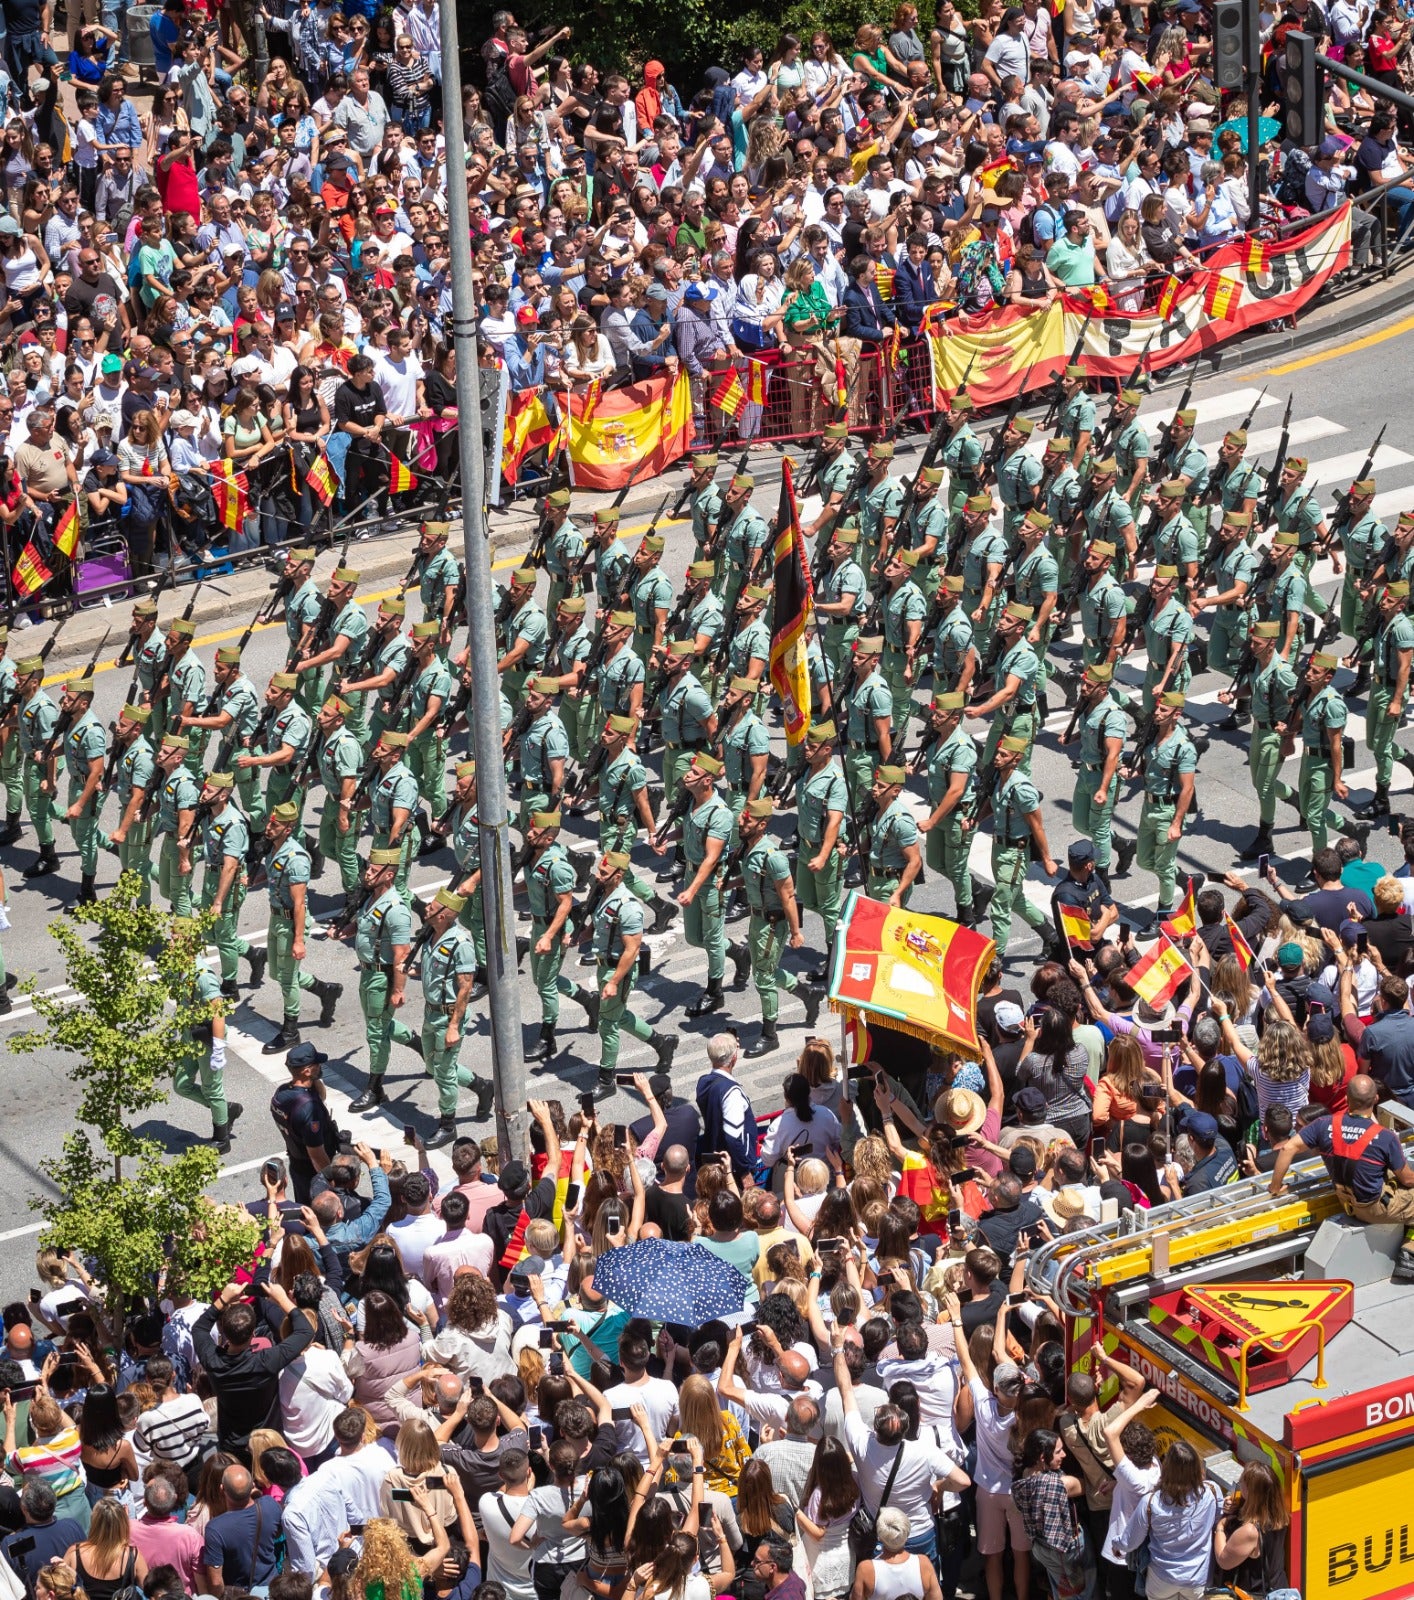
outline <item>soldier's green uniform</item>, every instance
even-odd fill
[[[1348,707],[1332,685],[1328,684],[1307,700],[1302,712],[1301,739],[1303,751],[1300,764],[1299,805],[1303,821],[1311,836],[1313,853],[1327,847],[1329,827],[1341,833],[1354,833],[1352,825],[1332,809],[1330,802],[1334,781],[1328,734],[1343,730],[1348,719]]]
[[[601,993],[623,955],[625,936],[641,935],[644,928],[643,906],[622,881],[603,898],[595,910],[593,939],[598,989]],[[614,996],[600,999],[598,1029],[601,1046],[600,1077],[604,1081],[614,1070],[618,1061],[620,1029],[626,1028],[633,1037],[649,1043],[654,1039],[654,1031],[628,1007],[637,971],[636,963],[631,963]]]
[[[176,728],[184,706],[190,703],[194,715],[200,716],[204,712],[208,694],[206,669],[190,646],[171,667],[168,675],[165,710],[165,726]],[[204,770],[204,752],[209,730],[197,728],[183,730],[189,742],[185,762],[189,771],[199,778]]]
[[[558,1022],[560,992],[572,993],[574,986],[560,977],[565,950],[562,928],[552,939],[550,952],[543,954],[538,953],[538,941],[546,934],[555,915],[559,897],[573,892],[576,881],[575,870],[565,846],[556,839],[544,848],[525,870],[526,889],[532,918],[530,960],[531,979],[540,998],[542,1027],[553,1029]]]
[[[1007,543],[1001,532],[989,526],[973,536],[967,545],[963,562],[963,607],[970,620],[981,606],[989,565],[1005,566],[1008,554]],[[999,581],[988,609],[981,618],[973,621],[976,648],[984,657],[989,649],[996,620],[1005,602],[1005,593]]]
[[[1220,460],[1211,468],[1206,497],[1209,511],[1208,522],[1213,524],[1212,507],[1219,504],[1224,514],[1241,508],[1247,499],[1260,500],[1265,481],[1260,468],[1243,457],[1227,468]]]
[[[1169,839],[1168,834],[1175,817],[1181,777],[1196,771],[1197,753],[1183,725],[1177,724],[1162,742],[1156,741],[1149,746],[1144,762],[1144,797],[1139,824],[1136,859],[1140,867],[1155,874],[1159,885],[1159,908],[1161,912],[1171,911],[1175,905],[1178,841]]]
[[[599,782],[599,846],[602,854],[615,851],[628,856],[637,840],[639,827],[635,798],[648,787],[648,772],[632,748],[628,745],[601,770]],[[624,884],[645,903],[652,903],[656,898],[653,886],[630,865],[625,871]]]
[[[720,887],[733,825],[732,811],[713,791],[702,804],[690,807],[683,818],[683,844],[690,883],[704,861],[709,840],[720,840],[723,848],[715,869],[704,881],[690,904],[685,907],[683,921],[686,944],[707,951],[709,984],[719,991],[724,973],[726,941]]]
[[[682,778],[696,753],[709,747],[708,723],[713,714],[712,704],[704,688],[690,669],[677,678],[661,696],[662,732],[665,743],[663,766],[665,807],[670,808],[676,799]]]
[[[1183,646],[1177,665],[1169,676],[1166,686],[1167,691],[1185,692],[1192,676],[1187,648],[1194,634],[1193,618],[1187,607],[1180,602],[1176,595],[1171,595],[1163,608],[1150,616],[1143,629],[1147,657],[1143,694],[1143,709],[1146,716],[1153,712],[1155,690],[1163,675],[1175,642]]]
[[[695,642],[700,637],[705,636],[708,642],[702,654],[697,657],[694,669],[715,705],[718,695],[718,682],[720,675],[716,669],[723,629],[727,626],[720,599],[710,587],[690,608],[681,631],[681,638]]]
[[[968,654],[974,647],[974,632],[972,624],[963,604],[952,604],[940,619],[934,631],[932,643],[932,663],[936,692],[951,692],[957,687],[965,667]]]
[[[229,1110],[224,1090],[224,1068],[213,1065],[213,1040],[207,1040],[204,1029],[199,1037],[186,1030],[182,1034],[181,1052],[173,1066],[173,1093],[210,1109],[214,1130],[229,1130]],[[194,1003],[207,1004],[222,999],[220,982],[205,961],[196,964]]]
[[[406,762],[416,781],[420,797],[427,801],[432,821],[439,820],[446,808],[446,747],[440,714],[425,731],[409,740]],[[415,676],[410,699],[411,727],[427,713],[429,701],[434,697],[440,697],[444,709],[453,692],[452,678],[446,665],[435,656]]]
[[[1088,666],[1107,661],[1119,620],[1126,615],[1127,602],[1124,590],[1107,568],[1095,583],[1082,590],[1079,606],[1083,637],[1082,654],[1084,664]]]
[[[364,765],[362,747],[355,733],[345,724],[322,741],[318,753],[319,774],[325,790],[325,799],[321,810],[318,837],[319,851],[329,860],[338,863],[342,890],[351,896],[359,887],[360,871],[358,851],[360,834],[360,818],[351,810],[343,814],[348,825],[346,831],[340,831],[339,824],[341,818],[340,795],[343,779],[360,776]]]
[[[751,504],[747,503],[732,521],[724,539],[722,557],[725,572],[723,596],[725,616],[733,619],[740,592],[748,581],[758,581],[763,572],[754,577],[750,576],[754,557],[761,561],[757,553],[765,551],[770,541],[770,532],[767,524]]]
[[[728,652],[728,678],[747,676],[750,663],[755,658],[763,663],[762,679],[765,680],[765,664],[769,663],[771,637],[766,615],[761,613],[744,626],[738,627],[733,633]]]
[[[151,847],[153,820],[150,807],[148,817],[135,816],[124,841],[117,845],[105,840],[105,847],[117,853],[120,872],[135,872],[141,880],[140,904],[150,905],[152,876]],[[153,749],[145,735],[140,733],[119,757],[115,773],[115,787],[120,821],[135,788],[148,792],[157,775]]]
[[[1375,639],[1371,668],[1371,686],[1366,715],[1366,742],[1376,762],[1376,782],[1379,792],[1388,790],[1397,754],[1403,756],[1396,746],[1395,737],[1401,722],[1403,707],[1398,715],[1391,715],[1392,700],[1399,673],[1399,653],[1414,649],[1414,620],[1403,610],[1381,624]],[[1414,687],[1414,672],[1412,670],[1405,687],[1405,706]]]
[[[1359,596],[1359,587],[1368,582],[1381,561],[1390,539],[1389,531],[1382,521],[1368,511],[1346,529],[1342,537],[1346,568],[1341,591],[1340,615],[1342,634],[1358,641],[1366,636],[1366,606]]]
[[[1074,576],[1075,564],[1070,541],[1066,534],[1079,509],[1085,486],[1076,470],[1067,461],[1048,481],[1045,488],[1044,510],[1051,520],[1051,528],[1044,545],[1051,553],[1056,563],[1058,590],[1067,588]]]
[[[1251,675],[1250,688],[1253,722],[1249,750],[1249,766],[1259,805],[1260,826],[1268,832],[1274,821],[1277,799],[1293,800],[1292,790],[1280,779],[1282,735],[1276,731],[1276,725],[1286,720],[1291,697],[1297,685],[1296,675],[1290,664],[1274,651],[1270,661]]]
[[[1018,909],[1029,926],[1038,930],[1048,925],[1048,917],[1027,898],[1023,888],[1031,857],[1032,838],[1026,817],[1040,807],[1041,796],[1029,777],[1017,765],[1004,776],[994,779],[991,861],[995,890],[987,911],[998,958],[1004,957],[1009,940],[1014,909]]]
[[[845,772],[851,803],[857,808],[871,788],[875,769],[882,758],[876,726],[879,717],[892,717],[892,696],[886,681],[877,666],[855,688],[848,699],[846,717],[846,736],[848,749]]]
[[[239,915],[246,898],[245,863],[250,844],[249,823],[229,799],[221,814],[203,816],[200,827],[200,851],[203,869],[200,909],[211,912],[215,907],[225,860],[233,859],[237,862],[235,873],[215,920],[212,937],[220,958],[220,975],[224,984],[233,984],[237,979],[239,957],[251,955],[251,946],[238,932]]]
[[[1019,560],[1014,573],[1013,596],[1016,603],[1029,607],[1038,615],[1048,595],[1059,595],[1059,570],[1054,556],[1043,541],[1034,551]],[[1033,647],[1039,663],[1037,698],[1043,706],[1048,681],[1047,652],[1055,627],[1049,622],[1042,628],[1040,642]]]
[[[704,487],[692,491],[690,498],[690,516],[691,530],[694,542],[694,560],[714,559],[708,553],[709,541],[714,535],[722,514],[723,498],[721,490],[715,482],[709,481]],[[824,473],[821,477],[822,491],[824,486]]]
[[[1204,498],[1210,482],[1211,468],[1207,454],[1191,435],[1188,439],[1165,453],[1157,469],[1161,480],[1188,479],[1188,491],[1182,503],[1182,510],[1193,529],[1200,547],[1206,537],[1209,512]]]
[[[286,765],[269,767],[263,805],[250,820],[256,832],[264,832],[270,812],[278,805],[291,801],[301,814],[307,788],[297,780],[314,735],[314,722],[296,699],[276,714],[266,733],[263,754],[275,753],[287,745],[294,753]]]
[[[293,660],[306,627],[316,623],[322,606],[322,598],[312,577],[308,576],[300,586],[287,599],[285,609],[285,624],[290,654],[288,659]],[[311,711],[322,703],[323,670],[318,668],[298,673],[297,701],[307,711]],[[292,552],[289,559],[294,560],[297,552]],[[313,551],[307,554],[313,560]]]
[[[645,664],[649,663],[653,650],[659,609],[671,615],[674,604],[674,594],[671,581],[659,564],[635,576],[630,593],[630,602],[634,617],[633,650]]]
[[[1179,570],[1180,578],[1178,593],[1181,598],[1189,598],[1185,570],[1189,564],[1198,562],[1201,548],[1199,533],[1181,507],[1160,526],[1155,536],[1154,549],[1156,565],[1173,565]]]
[[[1112,452],[1117,465],[1116,494],[1120,485],[1128,485],[1141,461],[1147,461],[1151,454],[1151,445],[1147,432],[1135,417],[1120,430],[1113,443]],[[1130,503],[1131,516],[1135,515],[1136,507]]]
[[[548,810],[558,804],[559,796],[550,794],[552,760],[566,761],[569,756],[569,742],[552,701],[528,727],[520,739],[519,758],[521,778],[518,824],[522,834],[526,833],[532,813]]]
[[[386,708],[389,694],[412,654],[410,641],[401,629],[395,629],[391,637],[380,644],[366,670],[367,676],[376,677],[391,668],[394,675],[387,688],[375,693],[367,737],[360,742],[365,756],[391,724]],[[407,712],[405,705],[397,720],[396,731],[406,730]]]
[[[524,640],[528,647],[516,666],[501,673],[502,686],[517,711],[520,707],[527,678],[543,673],[548,647],[548,625],[546,616],[531,593],[513,613],[506,626],[504,652],[508,652],[519,640]]]
[[[926,621],[929,607],[923,592],[910,576],[903,581],[886,600],[883,620],[885,647],[882,663],[882,670],[890,691],[893,730],[899,739],[905,738],[913,715],[913,685],[905,676],[909,663],[906,647],[908,625],[916,622],[921,626],[915,653],[915,661],[923,658],[922,624]]]
[[[858,636],[861,623],[868,610],[867,592],[868,584],[862,568],[852,552],[826,575],[822,598],[830,604],[852,599],[850,609],[842,616],[827,616],[823,632],[823,649],[829,667],[832,683],[838,684],[846,671],[854,642]],[[851,532],[850,539],[857,545],[857,536]]]
[[[390,1002],[394,973],[394,950],[399,947],[410,947],[413,942],[412,915],[394,886],[390,886],[363,906],[356,921],[355,952],[360,968],[359,997],[365,1023],[365,1036],[368,1047],[370,1077],[381,1078],[387,1071],[392,1043],[415,1046],[416,1036],[412,1028],[400,1020]]]
[[[26,809],[38,842],[47,855],[53,853],[55,807],[54,796],[41,792],[41,783],[46,775],[46,764],[41,760],[59,719],[59,709],[41,687],[19,711],[18,729],[23,761],[23,786]]]
[[[588,548],[586,537],[570,517],[566,518],[550,536],[545,549],[545,565],[551,579],[547,603],[547,615],[553,617],[565,595],[579,595],[582,591],[582,569]]]
[[[1245,603],[1212,607],[1212,618],[1207,649],[1207,667],[1211,671],[1228,675],[1235,670],[1247,629],[1247,614]],[[1246,583],[1248,596],[1260,562],[1259,554],[1243,539],[1239,538],[1226,546],[1215,572],[1215,587],[1218,593],[1228,592],[1239,582]]]
[[[362,746],[369,730],[365,691],[346,695],[343,689],[344,681],[364,676],[361,668],[356,672],[350,669],[360,661],[370,630],[369,620],[361,605],[351,596],[340,610],[330,628],[331,642],[343,637],[349,640],[345,654],[333,663],[330,670],[329,691],[342,697],[349,707],[345,724]]]
[[[477,1081],[471,1071],[459,1063],[461,1040],[449,1048],[445,1038],[456,1003],[459,977],[477,970],[472,934],[455,922],[424,947],[421,958],[421,976],[424,998],[424,1018],[421,1038],[426,1070],[437,1086],[439,1118],[448,1119],[456,1114],[459,1088],[471,1086]]]
[[[723,735],[722,747],[726,778],[729,790],[728,805],[735,824],[746,805],[754,760],[769,753],[770,745],[769,729],[749,703]],[[734,828],[733,844],[739,836]]]
[[[1003,510],[1003,531],[1009,551],[1017,538],[1020,525],[1026,513],[1036,505],[1043,472],[1042,462],[1022,444],[1013,449],[999,464],[997,472],[997,491]]]
[[[1310,580],[1310,571],[1315,558],[1317,533],[1324,519],[1314,487],[1298,484],[1288,496],[1279,499],[1276,509],[1276,526],[1278,532],[1295,531],[1298,536],[1298,548],[1292,564],[1307,581],[1307,604],[1315,615],[1323,617],[1329,612],[1329,602],[1316,589]]]
[[[954,889],[956,907],[959,913],[970,913],[973,899],[971,871],[969,864],[972,834],[962,827],[964,818],[970,814],[975,799],[978,753],[975,741],[959,726],[945,739],[934,744],[929,751],[927,767],[927,787],[930,814],[942,802],[954,776],[960,773],[969,774],[963,791],[950,813],[934,825],[926,835],[925,860],[927,866],[946,877]]]
[[[626,591],[633,572],[632,556],[623,545],[615,540],[595,553],[595,585],[601,607],[614,609],[622,597],[626,598]]]
[[[839,845],[847,841],[849,812],[845,776],[837,759],[833,759],[818,773],[803,775],[798,788],[798,847],[795,885],[802,919],[807,909],[817,912],[824,924],[827,959],[842,910],[844,867]],[[839,813],[840,821],[836,844],[819,870],[812,870],[810,863],[824,845],[830,812]]]
[[[244,673],[238,673],[225,687],[215,691],[215,704],[212,714],[225,713],[232,718],[230,725],[218,732],[217,758],[214,770],[232,770],[242,807],[248,815],[258,807],[259,768],[234,768],[233,757],[249,751],[261,714],[260,696],[253,683]]]
[[[288,1028],[298,1026],[301,991],[315,991],[317,981],[302,969],[302,962],[294,957],[294,888],[310,882],[311,862],[296,834],[290,834],[270,856],[268,862],[268,906],[267,944],[270,975],[282,991],[284,1025]]]
[[[1100,540],[1115,545],[1115,555],[1111,574],[1121,581],[1128,570],[1127,534],[1135,525],[1134,511],[1113,484],[1084,514],[1088,541]]]
[[[582,766],[592,754],[596,738],[594,723],[595,700],[587,682],[582,682],[578,690],[565,692],[561,700],[559,713],[573,759]],[[573,673],[579,662],[588,658],[592,644],[592,636],[581,611],[576,617],[573,629],[558,639],[550,672],[564,678]]]
[[[373,832],[373,849],[400,848],[401,857],[395,873],[394,886],[406,904],[410,904],[408,881],[416,829],[413,819],[418,803],[417,781],[408,765],[400,758],[372,785],[370,813]],[[395,809],[409,811],[409,818],[398,841],[392,839],[393,813]]]
[[[1020,762],[1021,771],[1029,773],[1035,737],[1039,722],[1038,697],[1043,684],[1040,660],[1024,633],[1003,653],[996,670],[995,684],[999,690],[1011,675],[1019,679],[1019,687],[1014,697],[992,715],[983,753],[983,766],[991,764],[1001,737],[1010,735],[1025,741],[1026,749]]]
[[[1096,407],[1093,397],[1082,388],[1063,402],[1057,418],[1056,434],[1068,442],[1068,455],[1073,454],[1082,436],[1088,433],[1093,441],[1096,423]]]
[[[1122,745],[1127,736],[1127,722],[1122,706],[1108,693],[1090,711],[1081,715],[1079,726],[1080,742],[1078,770],[1072,800],[1071,822],[1075,834],[1093,841],[1097,866],[1103,871],[1109,871],[1112,851],[1112,823],[1121,784],[1117,768],[1102,805],[1096,803],[1096,794],[1104,773],[1107,741],[1118,738]]]
[[[896,521],[901,511],[906,491],[903,479],[888,473],[877,485],[864,488],[860,500],[860,536],[859,551],[861,563],[867,572],[871,572],[880,552],[883,528],[886,519]],[[897,539],[899,531],[895,525],[894,538]]]
[[[753,983],[759,997],[763,1023],[773,1026],[779,1015],[779,988],[793,994],[799,984],[795,974],[780,969],[781,956],[789,938],[789,926],[779,886],[792,878],[788,856],[764,836],[746,850],[742,859],[743,887],[750,913],[747,938]]]
[[[912,506],[907,521],[908,548],[920,556],[914,579],[930,604],[934,599],[942,574],[942,556],[946,548],[949,519],[946,502],[940,492],[931,496],[925,504]],[[933,551],[925,555],[921,549],[930,539],[935,541]]]
[[[873,898],[886,901],[898,890],[905,867],[904,849],[917,843],[919,836],[916,820],[901,795],[896,797],[876,819],[869,829],[868,894]],[[907,905],[913,889],[911,884],[902,904]]]
[[[189,917],[192,911],[192,867],[190,863],[184,870],[180,864],[178,839],[179,813],[184,810],[195,811],[200,799],[200,784],[184,766],[164,778],[158,773],[159,789],[155,832],[160,838],[158,873],[158,887],[174,916]],[[194,858],[196,841],[189,847]]]
[[[1306,603],[1308,586],[1305,578],[1293,559],[1280,573],[1253,587],[1253,607],[1259,620],[1278,622],[1278,649],[1280,650],[1286,635],[1290,613],[1301,614]],[[1293,637],[1292,650],[1299,650],[1302,641],[1299,623]]]
[[[7,825],[17,830],[23,804],[22,755],[17,733],[11,731],[0,746],[0,786],[4,788]],[[6,654],[0,654],[0,706],[16,707],[16,689],[18,676],[14,660]],[[0,651],[9,631],[0,626]]]
[[[827,504],[834,494],[842,496],[841,506],[832,518],[827,521],[817,536],[814,557],[815,563],[819,563],[835,531],[850,513],[849,496],[861,463],[850,452],[846,443],[845,449],[824,466],[819,475],[818,484],[822,505]]]
[[[462,882],[480,871],[480,826],[476,803],[465,805],[454,801],[449,816],[449,837]],[[459,924],[471,934],[476,957],[476,971],[483,972],[486,966],[486,942],[482,886],[479,880],[473,891],[464,897],[464,904],[458,916]]]
[[[616,655],[599,669],[597,688],[600,717],[596,737],[609,715],[632,715],[632,691],[635,686],[644,683],[646,676],[644,663],[627,642]],[[645,705],[643,709],[646,714],[652,709]]]
[[[133,658],[134,669],[143,702],[149,705],[152,715],[148,725],[147,736],[155,749],[159,747],[166,728],[166,697],[156,694],[157,687],[165,675],[168,652],[161,630],[155,626],[148,639],[138,646]]]
[[[948,507],[951,529],[955,529],[957,520],[961,516],[966,499],[981,489],[981,464],[986,450],[965,419],[949,436],[941,454],[941,462],[948,472]],[[956,413],[959,409],[955,399],[951,409]]]
[[[449,590],[455,590],[461,583],[461,563],[445,543],[440,550],[421,563],[419,573],[419,592],[423,620],[435,620],[439,625],[439,632]],[[439,641],[437,648],[439,659],[446,663],[448,651]]]
[[[105,758],[107,751],[107,730],[93,713],[91,706],[73,723],[63,740],[63,757],[68,776],[67,805],[71,807],[78,803],[87,781],[90,761]],[[81,875],[91,879],[96,873],[100,841],[99,815],[102,801],[101,785],[91,796],[78,817],[69,819],[70,830],[79,856]]]

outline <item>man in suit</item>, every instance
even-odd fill
[[[875,264],[866,254],[859,254],[850,265],[850,282],[845,291],[844,303],[845,317],[843,332],[848,336],[860,340],[864,346],[877,346],[887,339],[894,324],[894,315],[881,296],[875,277]]]
[[[928,242],[924,234],[915,232],[908,236],[906,242],[906,259],[897,269],[894,280],[894,302],[897,315],[908,337],[919,336],[925,309],[935,298],[932,273],[926,261]]]

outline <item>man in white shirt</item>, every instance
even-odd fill
[[[511,1447],[500,1454],[496,1463],[501,1485],[499,1492],[487,1491],[480,1496],[477,1508],[486,1542],[484,1577],[503,1586],[508,1600],[535,1600],[536,1588],[531,1576],[531,1567],[535,1552],[534,1544],[515,1545],[510,1542],[510,1532],[527,1505],[534,1485],[527,1451]]]
[[[640,1404],[646,1413],[655,1437],[660,1440],[670,1437],[677,1420],[678,1396],[676,1385],[665,1379],[651,1377],[647,1370],[651,1354],[647,1338],[634,1334],[620,1340],[618,1356],[624,1375],[623,1381],[604,1390],[605,1400],[618,1413]],[[619,1450],[633,1452],[646,1466],[650,1460],[644,1438],[635,1422],[616,1417]]]
[[[920,1422],[940,1425],[944,1437],[961,1457],[963,1446],[955,1431],[953,1413],[958,1388],[956,1362],[949,1357],[931,1352],[927,1329],[920,1323],[910,1322],[902,1324],[897,1333],[898,1358],[893,1360],[879,1359],[875,1367],[886,1391],[896,1381],[907,1379],[913,1383],[918,1393]]]
[[[282,1370],[279,1376],[279,1393],[284,1435],[291,1448],[307,1462],[331,1450],[334,1444],[334,1423],[352,1397],[353,1385],[338,1354],[318,1342],[308,1346],[296,1360]]]
[[[409,1277],[422,1278],[424,1256],[428,1247],[443,1236],[443,1222],[430,1211],[431,1186],[427,1177],[420,1171],[409,1174],[403,1181],[403,1197],[408,1214],[387,1229],[401,1255],[405,1271]]]
[[[774,1355],[780,1390],[772,1392],[748,1388],[734,1375],[743,1350],[740,1325],[734,1329],[716,1386],[721,1400],[738,1403],[758,1425],[767,1424],[778,1430],[785,1429],[790,1403],[800,1394],[807,1395],[818,1403],[823,1399],[823,1387],[810,1376],[810,1362],[797,1350],[782,1350],[774,1331],[761,1323],[757,1329]]]
[[[321,1573],[340,1546],[341,1536],[381,1514],[381,1484],[394,1464],[394,1457],[376,1445],[364,1446],[363,1435],[367,1414],[361,1407],[348,1406],[335,1417],[333,1431],[338,1453],[292,1488],[282,1503],[282,1523],[287,1549],[287,1563],[292,1571]]]
[[[469,1200],[465,1194],[453,1190],[442,1203],[441,1217],[446,1232],[425,1249],[421,1278],[432,1294],[439,1311],[444,1307],[451,1293],[458,1270],[468,1266],[489,1279],[493,1255],[492,1241],[486,1234],[468,1231]]]

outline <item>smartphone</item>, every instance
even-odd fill
[[[418,1138],[414,1125],[406,1124],[402,1127],[404,1143],[409,1146],[416,1146]]]
[[[11,1558],[21,1557],[33,1550],[36,1544],[35,1536],[31,1535],[25,1537],[12,1539],[8,1547],[8,1553]]]
[[[424,1480],[424,1486],[429,1490],[440,1490],[445,1488],[445,1479],[440,1476],[435,1477],[429,1477]]]
[[[613,1143],[616,1148],[625,1148],[627,1144],[626,1127],[622,1124],[613,1124],[612,1129]]]
[[[631,1088],[635,1087],[635,1075],[631,1073],[615,1073],[615,1080],[616,1085],[623,1088]]]
[[[558,1351],[553,1351],[550,1356],[548,1366],[551,1376],[562,1376],[564,1371],[564,1358],[562,1353]]]
[[[1101,1137],[1091,1140],[1090,1157],[1092,1163],[1098,1164],[1107,1152],[1106,1138]]]
[[[38,1288],[30,1288],[28,1299],[31,1305],[38,1305],[42,1299],[42,1291]]]
[[[530,1447],[533,1451],[543,1449],[544,1441],[544,1431],[542,1426],[536,1425],[529,1429]]]
[[[393,1488],[389,1491],[392,1502],[409,1504],[413,1503],[413,1495],[410,1489],[403,1488]]]
[[[549,1331],[559,1333],[575,1331],[576,1323],[566,1319],[548,1321],[543,1324],[543,1328]]]
[[[605,1218],[605,1231],[608,1236],[615,1237],[622,1233],[623,1229],[622,1221],[618,1216],[610,1216]]]
[[[1264,853],[1259,856],[1257,866],[1257,875],[1261,878],[1265,878],[1269,870],[1270,864],[1270,854]]]
[[[758,1323],[755,1319],[741,1324],[740,1327],[741,1334],[744,1339],[754,1334],[758,1327]]]
[[[1149,1031],[1152,1042],[1165,1043],[1179,1043],[1183,1037],[1183,1032],[1180,1026],[1174,1025],[1161,1028],[1154,1028]]]
[[[792,1237],[780,1241],[798,1260],[800,1256],[800,1250],[798,1240]]]
[[[579,1097],[579,1107],[581,1114],[587,1118],[592,1119],[595,1112],[595,1098],[592,1092],[584,1092]]]
[[[577,1208],[580,1196],[580,1184],[572,1183],[567,1188],[563,1208],[565,1212],[574,1212]]]
[[[1398,838],[1402,837],[1403,832],[1407,819],[1403,817],[1391,814],[1387,821],[1387,830],[1390,836]]]
[[[630,1408],[626,1407],[616,1407],[612,1409],[612,1419],[616,1422],[627,1422],[632,1420],[632,1413]]]
[[[803,1149],[809,1146],[811,1142],[811,1132],[807,1129],[798,1134],[796,1138],[791,1141],[788,1148],[793,1152]]]
[[[951,1230],[961,1229],[962,1225],[963,1212],[958,1208],[951,1208],[948,1212],[948,1225]]]
[[[523,1297],[528,1296],[530,1292],[529,1278],[518,1274],[512,1274],[509,1280],[512,1292]]]
[[[61,1317],[67,1317],[86,1311],[89,1307],[89,1302],[80,1296],[61,1303],[56,1306],[56,1314]]]
[[[473,1395],[479,1395],[483,1393],[485,1385],[483,1379],[478,1376],[472,1375],[469,1380],[470,1387]]]
[[[843,1240],[838,1237],[826,1237],[812,1242],[817,1253],[833,1250],[837,1250],[843,1247]]]
[[[539,1332],[538,1341],[539,1348],[544,1349],[549,1349],[553,1348],[555,1333],[553,1329],[542,1327]]]
[[[1356,944],[1356,950],[1362,955],[1368,953],[1369,944],[1367,932],[1362,931],[1357,935]]]
[[[1010,1294],[1006,1298],[1005,1305],[1009,1308],[1014,1308],[1026,1304],[1028,1301],[1029,1297],[1024,1291]]]
[[[972,1167],[964,1167],[952,1175],[952,1182],[959,1184],[975,1180],[977,1175],[976,1169]]]
[[[38,1387],[37,1381],[32,1381],[12,1386],[9,1391],[12,1401],[18,1403],[33,1399]]]

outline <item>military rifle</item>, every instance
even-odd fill
[[[1118,428],[1117,412],[1119,404],[1118,394],[1124,389],[1132,387],[1142,374],[1149,348],[1156,334],[1156,329],[1149,334],[1133,368],[1126,379],[1121,383],[1106,419],[1097,438],[1092,441],[1092,452],[1097,460],[1105,457]]]
[[[74,711],[61,711],[50,737],[38,758],[38,765],[42,774],[54,757],[59,746],[74,722]],[[78,676],[86,677],[96,665],[111,634],[111,627],[105,632],[92,656]]]
[[[1084,348],[1085,337],[1094,314],[1094,308],[1092,303],[1087,305],[1087,309],[1079,334],[1068,358],[1056,376],[1048,409],[1039,425],[1042,431],[1048,431],[1056,421],[1064,398],[1064,380],[1066,367],[1077,363]]]
[[[1276,508],[1290,435],[1290,428],[1294,395],[1289,393],[1274,462],[1270,471],[1261,502],[1254,516],[1253,528],[1254,534],[1264,531],[1276,514]]]
[[[1001,463],[1006,446],[1006,434],[1011,428],[1024,405],[1030,377],[1036,365],[1034,360],[1028,367],[1017,392],[1010,403],[1003,421],[993,434],[979,467],[981,480],[984,484],[994,478]]]

